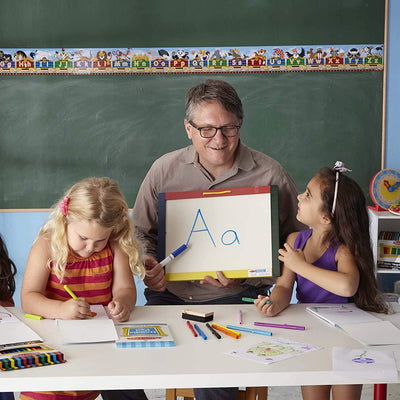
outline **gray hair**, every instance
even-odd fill
[[[186,114],[186,118],[188,121],[192,121],[195,115],[196,108],[201,104],[216,101],[220,103],[226,110],[232,113],[240,120],[242,120],[244,115],[243,112],[242,103],[237,93],[233,87],[225,81],[208,79],[204,82],[193,87],[187,92],[185,106]]]

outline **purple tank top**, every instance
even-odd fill
[[[297,287],[296,292],[296,296],[299,303],[348,303],[348,298],[336,295],[326,290],[297,274],[296,275]],[[335,260],[335,256],[340,243],[338,242],[333,242],[325,252],[319,259],[311,264],[315,266],[327,270],[337,271],[337,266]],[[295,240],[294,248],[303,250],[307,241],[312,233],[312,229],[300,231]]]

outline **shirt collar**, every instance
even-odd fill
[[[234,169],[241,169],[245,171],[251,170],[255,166],[255,162],[251,150],[240,141],[239,142],[237,152],[234,163],[232,167]],[[193,145],[187,146],[187,150],[184,156],[184,163],[189,164],[199,165],[199,156],[195,149]]]

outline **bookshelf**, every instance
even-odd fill
[[[368,212],[370,220],[370,234],[371,238],[374,261],[376,268],[376,272],[379,288],[386,293],[394,293],[395,291],[394,285],[396,281],[400,281],[400,269],[392,268],[384,268],[378,267],[378,260],[380,252],[379,239],[379,234],[381,231],[400,232],[400,217],[387,211],[376,211],[369,208]]]

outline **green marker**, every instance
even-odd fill
[[[242,300],[243,302],[254,303],[254,300],[256,299],[246,297],[242,297]]]
[[[254,303],[254,299],[255,301],[256,299],[246,297],[242,297],[242,300],[243,302]],[[270,304],[270,301],[268,300],[267,299],[266,304]]]

